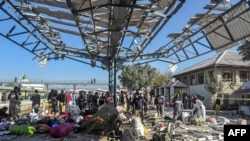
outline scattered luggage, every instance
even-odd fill
[[[10,124],[9,130],[11,134],[18,135],[32,135],[36,132],[36,128],[34,126],[30,125],[22,124],[20,125],[16,124],[12,124],[11,126]]]
[[[73,124],[71,123],[62,123],[56,126],[51,128],[50,133],[51,136],[57,138],[59,138],[67,136],[73,129]]]

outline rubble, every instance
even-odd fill
[[[153,137],[158,137],[155,135],[159,134],[163,138],[171,138],[172,141],[224,141],[224,125],[240,125],[238,124],[244,125],[249,124],[249,117],[238,115],[232,112],[228,111],[223,111],[218,115],[214,115],[212,111],[207,111],[207,116],[206,121],[198,125],[195,125],[190,122],[188,122],[187,118],[184,118],[184,121],[180,120],[172,121],[172,110],[169,106],[166,110],[164,117],[158,117],[154,109],[149,111],[146,116],[144,122],[145,129],[144,133],[145,137],[144,139],[140,139],[133,134],[133,130],[132,121],[129,113],[124,113],[124,115],[120,116],[122,120],[123,125],[120,127],[123,135],[120,141],[134,141],[138,140],[153,141]],[[60,140],[66,140],[79,141],[83,139],[95,141],[106,141],[112,139],[108,136],[101,136],[96,134],[76,133],[73,131],[66,136],[62,138],[53,138],[46,134],[36,134],[32,136],[19,136],[8,134],[3,133],[3,135],[0,134],[0,140],[14,140],[24,141],[35,140],[39,141],[41,140],[45,141]],[[184,112],[188,113],[188,109]],[[168,141],[168,139],[165,140]]]
[[[172,141],[223,141],[224,139],[224,125],[240,125],[238,124],[244,125],[249,124],[249,121],[246,116],[234,114],[234,112],[228,111],[223,111],[218,115],[213,115],[213,112],[209,111],[207,112],[207,116],[206,121],[198,125],[193,124],[184,120],[184,122],[180,120],[173,122],[170,117],[172,117],[172,111],[171,109],[167,109],[166,115],[168,115],[163,118],[157,117],[154,116],[154,112],[150,112],[150,118],[148,118],[147,123],[149,129],[148,130],[152,131],[151,134],[152,134],[158,130],[163,128],[161,126],[165,124],[167,126],[172,126],[172,128],[165,131],[170,133]],[[154,124],[149,124],[152,123]],[[151,127],[149,126],[152,125]]]

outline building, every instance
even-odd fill
[[[155,94],[164,95],[166,99],[166,102],[172,102],[172,100],[174,96],[176,93],[184,95],[189,93],[189,86],[178,80],[176,81],[170,81],[165,84],[162,85],[155,90]]]
[[[238,54],[238,52],[226,50],[225,52],[218,53],[214,56],[194,65],[187,68],[180,72],[173,75],[174,79],[181,81],[189,86],[189,95],[199,95],[204,97],[204,103],[207,109],[212,109],[214,104],[215,98],[218,96],[222,98],[222,102],[224,107],[230,105],[233,107],[237,104],[240,99],[235,98],[237,97],[232,97],[234,93],[238,90],[243,83],[249,81],[250,69],[250,61],[245,61],[247,62],[242,61],[242,56]],[[212,78],[216,79],[219,84],[215,87],[219,90],[214,93],[208,90],[209,82]]]

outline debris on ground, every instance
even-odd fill
[[[110,140],[133,141],[157,141],[161,140],[170,141],[224,141],[224,125],[245,125],[249,124],[249,117],[236,114],[232,111],[221,111],[220,115],[215,115],[210,111],[207,112],[206,119],[204,122],[199,120],[193,121],[189,117],[189,110],[184,110],[182,119],[173,121],[171,117],[173,112],[170,106],[166,108],[165,116],[161,117],[158,117],[154,109],[148,111],[145,116],[143,124],[139,117],[135,117],[130,112],[126,112],[120,106],[118,110],[110,105],[101,107],[96,113],[82,113],[75,110],[65,112],[60,114],[55,117],[47,117],[43,115],[43,117],[34,114],[34,113],[26,115],[20,118],[20,121],[10,125],[8,129],[2,130],[0,132],[0,140],[3,141],[34,141],[32,140],[41,141],[78,141],[82,140],[91,141],[106,141]],[[82,130],[75,130],[80,128]]]

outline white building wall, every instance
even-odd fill
[[[211,95],[204,87],[204,85],[191,85],[190,88],[190,95],[196,95],[196,94],[200,95],[204,97],[204,104],[206,107],[206,109],[212,109],[212,99]]]

